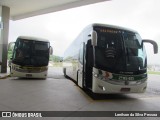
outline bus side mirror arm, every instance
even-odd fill
[[[147,39],[143,39],[142,42],[142,47],[145,42],[147,43],[151,43],[153,45],[154,53],[155,54],[159,53],[158,52],[158,46],[156,42],[152,40]]]

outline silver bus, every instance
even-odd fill
[[[150,43],[153,45],[154,53],[158,53],[158,48],[157,43],[151,40],[146,40],[148,39],[143,40],[138,33],[134,30],[122,27],[110,25],[103,24],[99,24],[95,23],[90,25],[85,28],[73,42],[65,52],[64,57],[63,69],[64,75],[73,79],[76,84],[83,89],[87,89],[92,91],[94,93],[101,93],[105,94],[112,93],[142,93],[146,90],[147,86],[147,57],[144,45],[144,43]]]
[[[13,77],[18,77],[35,78],[46,78],[47,76],[49,59],[49,55],[52,54],[53,51],[49,41],[44,39],[32,37],[24,36],[19,36],[14,44],[13,54],[11,60],[8,62],[10,62],[9,67],[10,65],[10,75]],[[9,46],[11,46],[12,42]]]

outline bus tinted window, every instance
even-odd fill
[[[47,42],[37,41],[39,42],[32,40],[18,39],[15,45],[15,52],[13,54],[13,63],[26,66],[28,65],[33,66],[44,66],[48,65],[49,55],[49,43]]]
[[[36,42],[35,45],[35,50],[48,50],[49,44],[47,43]]]
[[[135,33],[121,30],[108,28],[96,28],[98,36],[97,45],[95,49],[95,59],[96,67],[97,67],[101,69],[115,71],[137,71],[142,69],[146,69],[146,55],[144,50],[142,49],[141,44],[141,38]]]

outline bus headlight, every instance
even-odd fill
[[[99,75],[95,73],[93,73],[94,77],[98,78]]]
[[[147,79],[143,79],[143,80],[136,81],[136,84],[141,84],[145,82],[146,82]]]
[[[106,79],[106,77],[100,74],[94,73],[93,71],[93,76],[98,79],[100,80],[104,80],[105,81],[109,79]]]

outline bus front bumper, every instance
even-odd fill
[[[11,77],[16,77],[29,78],[43,78],[43,79],[47,78],[47,71],[40,72],[36,73],[29,73],[16,71],[12,69],[11,72]]]
[[[93,93],[99,93],[106,94],[104,93],[108,94],[111,93],[109,94],[116,93],[142,93],[146,91],[147,85],[147,81],[144,82],[140,84],[130,85],[122,85],[114,84],[104,81],[100,80],[95,77],[93,77],[92,90]]]

